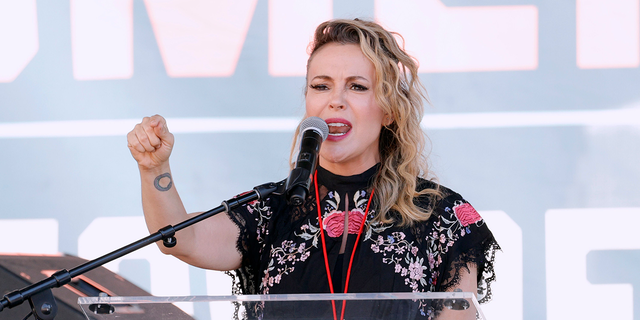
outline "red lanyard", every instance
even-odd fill
[[[331,293],[334,293],[333,285],[329,265],[324,234],[323,229],[323,224],[317,180],[317,170],[314,174],[314,179],[316,202],[317,206],[320,231],[322,245],[324,258],[328,281]],[[352,252],[347,271],[347,275],[344,288],[344,293],[347,293],[351,270],[355,253],[367,216],[373,195],[374,190],[372,189],[363,217]],[[343,320],[345,310],[346,302],[343,300],[340,320]],[[335,301],[332,300],[332,303],[334,320],[337,320]],[[345,211],[349,209],[346,207]]]

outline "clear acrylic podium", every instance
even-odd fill
[[[430,292],[426,293],[374,293],[322,294],[289,294],[220,296],[198,296],[164,297],[147,296],[141,297],[82,297],[77,300],[88,320],[105,320],[118,319],[189,320],[196,319],[175,306],[178,305],[186,309],[192,308],[198,304],[207,304],[210,311],[212,320],[251,319],[271,319],[275,320],[296,319],[334,319],[332,301],[335,305],[338,319],[342,310],[342,304],[345,303],[344,319],[376,319],[380,320],[393,319],[427,319],[420,314],[436,315],[434,319],[442,320],[457,319],[472,320],[485,318],[474,295],[468,292]]]

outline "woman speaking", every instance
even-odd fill
[[[224,214],[220,214],[177,233],[177,245],[171,249],[160,246],[161,250],[197,267],[219,270],[235,270],[238,292],[246,294],[356,292],[440,292],[457,290],[478,293],[480,302],[490,299],[489,283],[494,280],[493,257],[498,246],[493,236],[476,210],[458,194],[432,180],[424,154],[425,136],[420,126],[426,94],[419,80],[417,62],[400,47],[393,35],[374,22],[355,20],[327,20],[316,29],[307,66],[305,98],[306,117],[319,117],[327,123],[330,132],[319,153],[318,166],[312,177],[311,189],[301,206],[289,206],[284,196],[274,195]],[[142,120],[128,135],[129,148],[139,167],[141,178],[144,215],[150,232],[189,218],[173,183],[169,161],[174,139],[164,119],[157,115]],[[425,304],[418,307],[417,317],[434,318],[434,311]]]

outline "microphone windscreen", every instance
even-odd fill
[[[308,117],[301,122],[300,127],[300,134],[302,134],[308,130],[313,130],[319,133],[322,137],[324,142],[328,136],[329,132],[328,126],[324,120],[318,117]]]

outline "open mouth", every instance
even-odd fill
[[[337,137],[342,136],[346,134],[351,130],[351,126],[348,125],[344,123],[332,122],[333,123],[328,123],[329,131],[329,135],[332,136]]]

